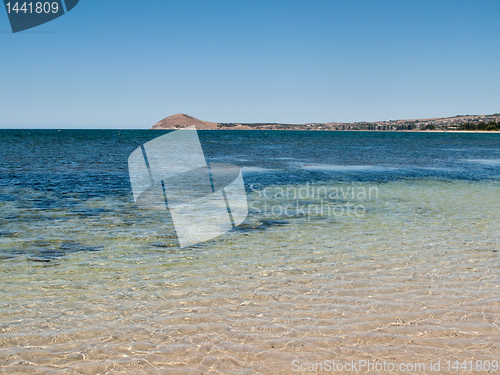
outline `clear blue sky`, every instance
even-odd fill
[[[12,35],[5,10],[0,7],[0,128],[148,128],[162,118],[181,111],[204,120],[218,122],[281,122],[294,123],[340,121],[344,122],[448,116],[459,114],[488,114],[500,112],[500,0],[319,1],[260,1],[122,0],[118,1],[80,0],[79,4],[69,13],[49,23]]]

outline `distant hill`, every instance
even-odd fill
[[[151,129],[180,129],[194,125],[200,130],[293,130],[368,130],[387,131],[410,130],[418,131],[427,130],[500,130],[500,114],[486,115],[458,115],[453,117],[424,119],[393,120],[369,122],[343,123],[337,123],[335,122],[323,123],[289,124],[277,123],[218,123],[203,121],[183,113],[179,113],[165,118],[154,125]]]
[[[180,113],[165,118],[155,124],[151,129],[179,129],[194,125],[195,125],[197,129],[217,129],[219,124],[200,120],[186,114]]]

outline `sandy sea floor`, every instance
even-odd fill
[[[500,361],[500,198],[498,182],[419,180],[382,183],[356,183],[355,188],[377,187],[378,196],[347,199],[364,208],[364,215],[275,215],[263,209],[264,203],[272,207],[286,203],[279,196],[254,192],[248,196],[252,209],[248,219],[240,228],[207,243],[184,249],[178,248],[171,234],[171,226],[156,212],[141,211],[140,221],[130,208],[131,202],[113,198],[98,198],[81,203],[83,213],[113,206],[113,210],[77,217],[59,209],[42,213],[17,207],[9,201],[0,202],[2,212],[25,218],[26,228],[3,225],[0,245],[19,255],[4,258],[0,266],[0,372],[7,374],[151,374],[180,373],[290,374],[302,363],[368,361],[375,363],[424,363],[426,369],[418,373],[431,373],[430,364],[441,360],[442,372],[447,372],[447,361]],[[40,249],[38,255],[22,253],[25,246]],[[381,373],[409,373],[398,369]],[[317,204],[320,200],[312,198],[306,204]],[[332,201],[344,205],[346,199]],[[467,373],[486,373],[474,370]]]

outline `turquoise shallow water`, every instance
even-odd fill
[[[403,362],[416,361],[428,364],[433,360],[498,360],[500,286],[500,138],[497,134],[237,132],[199,132],[208,161],[233,163],[242,167],[250,210],[247,220],[236,229],[213,240],[189,248],[179,249],[173,226],[162,212],[136,210],[127,175],[127,157],[136,147],[163,132],[134,131],[3,131],[0,161],[0,370],[4,373],[291,373],[292,361],[361,360]]]

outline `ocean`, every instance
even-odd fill
[[[247,220],[229,232],[205,242],[181,249],[172,223],[165,211],[139,210],[134,203],[126,161],[133,150],[167,131],[137,130],[0,130],[0,372],[7,374],[143,374],[186,373],[281,374],[314,372],[359,373],[435,373],[438,365],[442,373],[483,373],[500,369],[500,134],[444,132],[201,131],[197,132],[208,163],[230,163],[241,167],[249,208]]]

